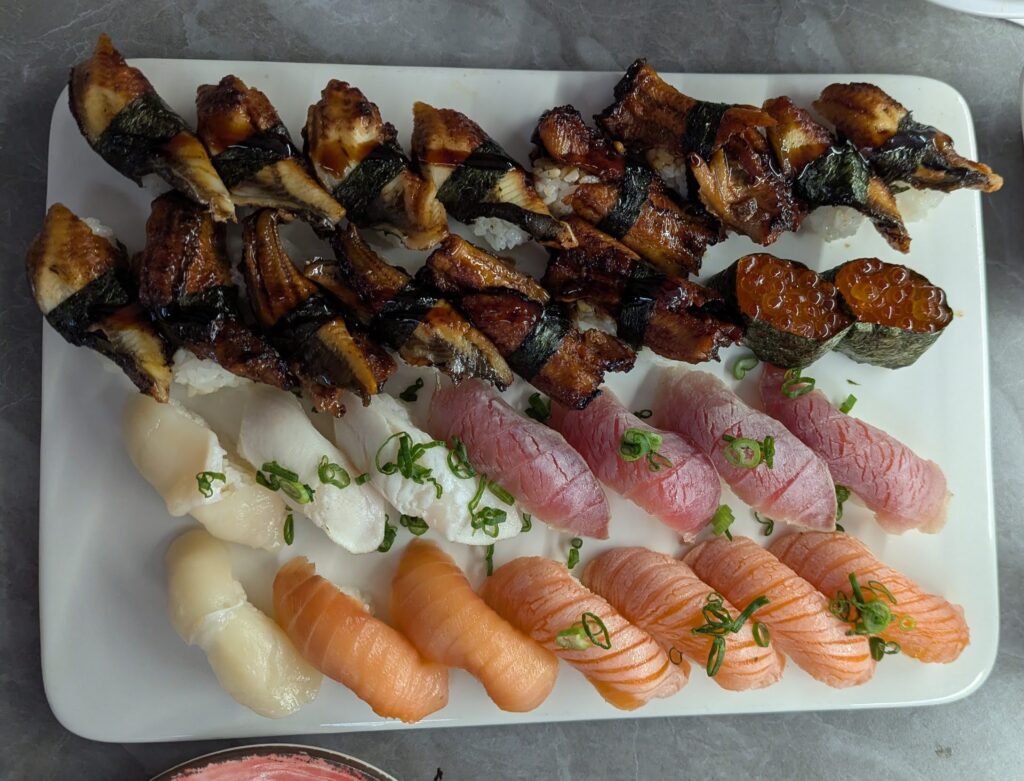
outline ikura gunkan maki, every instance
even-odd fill
[[[800,262],[782,259],[763,252],[743,257],[721,272],[708,280],[707,285],[719,291],[737,312],[746,328],[744,343],[762,360],[784,368],[802,368],[808,366],[838,344],[853,324],[853,319],[844,311],[832,283]]]
[[[945,292],[920,274],[902,265],[886,263],[873,257],[847,261],[824,275],[834,283],[842,302],[856,321],[836,349],[859,362],[890,368],[899,368],[912,364],[937,340],[953,317]]]

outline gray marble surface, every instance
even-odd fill
[[[965,96],[975,116],[981,157],[1008,179],[1003,191],[984,200],[992,356],[992,401],[1002,614],[1000,652],[993,675],[975,695],[956,704],[915,710],[647,720],[291,738],[360,755],[405,779],[432,779],[440,766],[447,780],[478,778],[816,778],[834,774],[893,779],[1018,778],[1024,667],[1022,487],[1018,454],[1022,437],[1024,247],[1024,167],[1018,83],[1024,51],[1024,30],[1007,22],[966,17],[914,0],[877,0],[812,2],[759,0],[556,3],[516,0],[463,3],[407,0],[399,2],[168,0],[1,0],[0,5],[0,355],[0,750],[0,779],[144,779],[172,763],[231,743],[120,745],[92,743],[67,732],[55,721],[44,699],[40,670],[37,592],[37,519],[40,318],[24,282],[22,255],[43,214],[49,112],[71,64],[86,55],[99,31],[108,31],[129,56],[217,58],[522,68],[622,69],[641,52],[667,71],[754,72],[884,72],[922,74],[947,81]]]

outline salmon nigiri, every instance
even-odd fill
[[[969,643],[969,629],[965,621],[962,608],[940,597],[929,594],[907,577],[879,562],[862,542],[845,534],[800,533],[788,535],[777,540],[770,546],[771,552],[829,598],[841,591],[849,597],[851,589],[849,574],[853,572],[862,587],[876,580],[890,592],[895,601],[890,610],[897,618],[879,635],[886,641],[899,643],[903,653],[925,662],[950,662],[956,659]],[[900,619],[905,617],[913,619],[914,629],[906,630],[900,629]]]
[[[349,688],[380,716],[414,723],[445,706],[448,700],[448,675],[445,667],[422,659],[409,641],[397,631],[371,615],[365,606],[316,573],[314,565],[303,557],[296,557],[281,567],[274,580],[273,593],[275,617],[304,658],[320,671]]]
[[[406,548],[392,582],[391,617],[424,657],[432,661],[466,670],[480,681],[495,704],[505,711],[522,712],[533,710],[544,701],[553,687],[558,673],[558,660],[553,654],[500,617],[473,591],[465,575],[448,554],[429,541],[414,540]]]
[[[764,623],[770,629],[771,643],[817,680],[839,689],[864,683],[873,675],[875,663],[871,656],[867,636],[846,634],[850,627],[829,612],[827,599],[810,584],[766,550],[747,537],[737,536],[731,541],[721,537],[708,540],[692,548],[683,559],[701,580],[713,587],[734,605],[744,608],[759,597],[766,596],[769,602],[754,613],[751,620]]]
[[[520,557],[498,568],[483,586],[482,595],[487,604],[507,620],[580,671],[610,704],[624,710],[636,709],[655,697],[669,697],[686,684],[687,672],[672,663],[667,654],[652,637],[623,618],[609,603],[580,584],[562,563],[539,557]],[[596,642],[589,641],[584,629],[590,629]]]
[[[672,648],[706,667],[713,640],[706,635],[694,634],[692,630],[706,623],[702,611],[713,589],[700,580],[686,564],[667,555],[639,547],[611,549],[587,564],[582,576],[583,584],[606,599],[627,619],[649,633],[666,648]],[[786,659],[775,648],[756,645],[749,621],[737,631],[726,636],[726,649],[713,681],[723,688],[736,691],[769,686],[780,679]],[[724,600],[723,606],[734,618],[741,612]]]

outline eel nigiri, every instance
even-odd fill
[[[188,645],[198,645],[204,650],[221,686],[238,702],[265,717],[280,718],[295,712],[317,697],[323,677],[297,651],[283,630],[272,620],[249,602],[242,586],[233,576],[227,547],[199,528],[178,537],[168,549],[165,558],[168,573],[169,609],[172,626]]]
[[[582,411],[568,410],[556,403],[552,403],[549,423],[580,453],[600,480],[689,540],[709,522],[719,504],[721,493],[720,481],[708,457],[682,436],[652,427],[625,408],[609,389],[605,389]],[[629,444],[644,439],[651,444],[651,451],[646,454],[625,453]]]
[[[605,700],[618,709],[634,710],[653,699],[672,696],[687,683],[687,671],[671,662],[667,654],[650,635],[627,621],[603,599],[590,591],[573,578],[563,563],[539,557],[520,557],[500,566],[483,586],[482,595],[485,601],[504,618],[581,672]],[[589,639],[585,631],[590,631],[598,642]]]
[[[273,586],[273,600],[276,619],[303,656],[322,672],[350,689],[382,718],[396,718],[408,723],[416,722],[444,707],[448,701],[448,673],[444,666],[423,660],[409,641],[396,630],[372,616],[365,605],[350,596],[316,573],[314,565],[303,557],[297,557],[283,565],[276,575]]]
[[[553,217],[533,186],[528,173],[473,121],[460,112],[450,109],[438,109],[421,101],[413,105],[414,123],[412,150],[420,173],[437,187],[437,197],[451,216],[464,223],[476,223],[481,220],[511,223],[503,229],[486,230],[487,223],[477,225],[497,250],[507,249],[521,242],[518,236],[521,230],[538,241],[554,246],[569,247],[576,243],[570,228]],[[518,235],[513,239],[508,230]]]
[[[554,685],[558,672],[558,660],[555,655],[501,618],[473,591],[463,572],[447,554],[430,541],[414,540],[406,547],[392,582],[390,613],[397,626],[425,658],[438,663],[466,670],[483,684],[489,696],[501,710],[520,712],[532,711],[546,699]]]
[[[769,550],[785,564],[814,586],[828,599],[841,592],[848,598],[852,597],[849,576],[852,572],[863,587],[878,582],[887,589],[895,602],[888,603],[895,620],[879,633],[884,640],[898,643],[903,653],[922,661],[947,663],[955,660],[969,643],[969,630],[961,607],[929,593],[905,576],[878,561],[862,542],[846,534],[832,534],[808,532],[781,537],[770,545]],[[875,593],[874,599],[884,599],[884,595]]]
[[[883,529],[890,533],[903,533],[911,528],[930,533],[938,532],[945,523],[949,493],[943,472],[938,465],[917,455],[908,447],[880,429],[837,409],[820,390],[815,390],[790,399],[781,392],[786,372],[765,364],[760,381],[760,393],[766,412],[780,421],[826,463],[835,482],[845,486],[862,499]]]
[[[345,216],[345,209],[307,172],[304,161],[276,110],[263,92],[247,85],[236,76],[227,75],[216,85],[200,85],[196,91],[197,133],[210,152],[213,164],[237,205],[277,208],[297,213],[320,233],[327,234],[333,231]]]
[[[359,473],[350,460],[317,430],[304,412],[298,399],[289,393],[255,385],[246,396],[237,444],[239,454],[258,470],[257,480],[279,492],[290,509],[306,516],[334,542],[354,554],[375,551],[384,538],[386,514],[383,499],[370,485],[357,485],[354,479]]]
[[[101,34],[91,57],[72,68],[69,83],[70,109],[86,142],[111,166],[141,186],[141,178],[150,173],[158,174],[174,187],[209,209],[214,219],[219,222],[235,220],[235,210],[231,197],[216,171],[204,146],[179,115],[167,106],[141,71],[128,65],[106,34]]]
[[[776,520],[816,530],[834,530],[837,507],[835,488],[826,463],[776,420],[747,406],[717,378],[704,372],[676,369],[667,371],[662,375],[660,401],[655,410],[655,425],[678,433],[689,439],[710,458],[716,469],[740,499],[756,510]],[[767,436],[773,438],[774,454],[770,468],[763,452]],[[753,448],[745,448],[743,440],[758,443],[762,458],[751,466]]]
[[[466,381],[457,386],[449,385],[438,387],[431,399],[427,428],[432,435],[451,443],[457,436],[466,447],[469,460],[474,468],[494,479],[516,497],[522,509],[537,516],[550,526],[584,536],[607,539],[610,516],[608,501],[599,482],[578,452],[568,444],[563,436],[544,425],[521,415],[491,389],[480,381]]]
[[[436,186],[415,174],[397,139],[397,132],[392,124],[383,122],[379,109],[357,88],[345,82],[332,79],[322,91],[320,101],[310,106],[302,133],[305,144],[305,152],[319,180],[345,208],[349,221],[362,227],[372,227],[398,236],[408,249],[429,250],[448,234],[447,217],[444,207],[437,199]]]
[[[29,246],[25,262],[29,283],[38,306],[52,327],[72,345],[88,347],[113,360],[142,392],[162,402],[167,400],[171,381],[170,349],[139,305],[129,278],[126,250],[105,227],[94,221],[81,219],[61,203],[49,207],[42,229]]]
[[[769,601],[753,613],[750,620],[761,622],[769,628],[771,643],[817,680],[837,688],[842,688],[862,684],[872,677],[875,667],[866,636],[848,633],[849,626],[829,612],[828,600],[809,583],[755,542],[746,537],[736,536],[731,541],[718,537],[702,542],[688,552],[683,560],[699,578],[720,593],[734,605],[744,609],[761,596]]]
[[[712,648],[712,638],[691,631],[707,623],[702,610],[714,590],[700,580],[686,564],[667,555],[639,547],[610,549],[589,562],[580,578],[586,586],[606,599],[628,620],[649,633],[671,653],[672,648],[706,668]],[[738,631],[725,635],[726,650],[712,680],[722,688],[738,691],[770,686],[781,678],[786,659],[775,648],[758,646],[752,634],[750,622],[745,622]],[[741,612],[723,599],[723,606],[734,618]]]

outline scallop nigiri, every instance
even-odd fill
[[[444,707],[448,700],[448,675],[445,667],[421,658],[411,643],[396,630],[371,615],[366,605],[345,593],[316,573],[314,565],[303,557],[297,557],[282,566],[274,580],[273,595],[275,617],[303,656],[325,674],[349,688],[380,716],[414,723]]]
[[[652,635],[662,646],[676,651],[706,667],[712,648],[712,638],[691,631],[707,623],[702,611],[714,590],[700,580],[686,564],[667,555],[639,547],[610,549],[587,564],[582,576],[584,585],[604,597],[627,619]],[[736,691],[765,687],[779,681],[786,660],[776,648],[758,646],[753,636],[750,622],[745,622],[738,630],[725,636],[726,647],[713,681],[723,688]],[[741,612],[723,599],[723,608],[735,618]]]
[[[623,618],[609,603],[580,584],[562,563],[539,557],[520,557],[500,566],[485,583],[481,593],[485,601],[504,618],[580,671],[610,705],[625,710],[636,709],[656,697],[667,697],[677,692],[687,681],[687,671],[672,663],[667,654],[652,637]]]
[[[483,684],[489,696],[501,710],[520,712],[532,711],[545,700],[553,687],[558,673],[558,660],[553,654],[500,617],[474,592],[462,571],[451,557],[430,541],[414,540],[406,548],[392,582],[390,614],[397,625],[424,657],[432,661],[466,670]]]
[[[684,539],[690,539],[710,520],[719,504],[721,491],[720,482],[711,461],[687,440],[676,434],[655,429],[626,409],[606,387],[585,409],[577,411],[568,409],[553,401],[551,405],[550,425],[561,433],[574,448],[580,452],[600,480],[681,534]],[[635,457],[622,451],[641,439],[655,445],[652,452]]]
[[[878,634],[886,641],[898,643],[903,653],[925,662],[950,662],[958,658],[971,639],[962,608],[928,592],[902,574],[879,562],[862,542],[845,534],[808,533],[786,535],[770,545],[771,552],[830,599],[840,592],[850,596],[851,586],[848,576],[853,573],[861,585],[877,582],[889,591],[894,601],[889,605],[895,620]]]
[[[431,434],[450,442],[456,436],[465,445],[470,461],[476,469],[496,480],[516,497],[521,507],[554,527],[581,535],[606,539],[610,513],[607,498],[599,482],[578,452],[569,445],[561,434],[520,414],[487,385],[477,380],[469,380],[456,385],[443,385],[432,396],[427,427]]]
[[[169,612],[174,629],[189,645],[198,645],[204,650],[221,686],[236,700],[262,716],[278,718],[291,714],[316,697],[322,680],[320,673],[302,658],[280,627],[248,601],[243,587],[233,576],[227,547],[202,529],[196,529],[179,536],[165,553],[169,582]]]
[[[720,593],[734,605],[743,609],[763,595],[769,602],[754,612],[752,619],[766,625],[770,631],[771,643],[817,680],[836,688],[843,688],[864,683],[873,676],[875,665],[866,636],[847,634],[850,627],[829,612],[828,601],[809,583],[759,545],[746,537],[736,536],[732,541],[719,537],[697,544],[683,559],[700,579]]]

